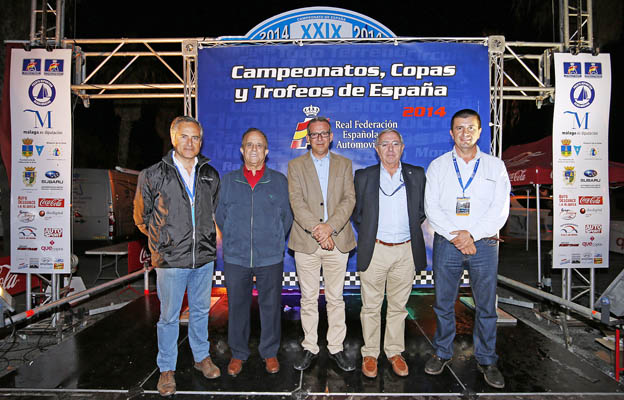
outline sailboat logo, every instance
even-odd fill
[[[579,108],[585,108],[592,104],[595,98],[595,91],[592,85],[584,81],[580,81],[573,85],[570,92],[570,99],[573,105]]]
[[[56,90],[53,84],[49,80],[45,79],[37,79],[30,85],[28,93],[31,101],[38,106],[46,106],[50,104],[54,101],[56,94]]]

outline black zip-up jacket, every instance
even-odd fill
[[[209,160],[199,154],[195,172],[195,229],[193,229],[191,205],[183,182],[172,160],[173,151],[170,151],[160,162],[142,171],[139,175],[134,203],[134,221],[138,228],[148,236],[153,265],[157,267],[196,268],[216,259],[216,231],[213,216],[217,202],[220,182],[218,172],[208,164]]]

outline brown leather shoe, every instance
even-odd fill
[[[409,370],[404,358],[399,354],[389,358],[390,363],[391,362],[394,373],[399,376],[403,377],[408,375],[409,374]]]
[[[174,371],[163,371],[160,375],[157,386],[157,389],[160,395],[164,397],[167,397],[174,394],[176,391],[176,384],[174,376]]]
[[[206,357],[205,359],[198,363],[194,363],[194,368],[201,371],[206,379],[213,379],[217,378],[221,375],[220,370],[216,365],[212,362],[210,357]]]
[[[275,373],[279,372],[280,368],[279,360],[275,357],[271,357],[266,359],[265,360],[265,367],[267,372],[271,374],[275,374]]]
[[[232,357],[227,368],[228,375],[235,377],[236,376],[241,372],[242,368],[243,361],[239,359],[233,358]]]
[[[369,378],[374,378],[377,376],[378,370],[377,363],[377,359],[374,357],[369,356],[365,356],[363,359],[362,366],[362,374]]]

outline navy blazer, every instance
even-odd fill
[[[352,217],[355,226],[358,232],[357,249],[357,271],[365,271],[368,267],[373,255],[378,226],[379,206],[380,164],[355,171],[355,181],[356,205]],[[406,189],[412,253],[416,270],[425,269],[427,265],[425,245],[421,225],[426,218],[424,210],[424,194],[426,178],[424,168],[402,162],[402,175]]]

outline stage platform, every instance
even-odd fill
[[[498,390],[489,387],[476,369],[472,343],[473,312],[457,301],[458,336],[455,341],[455,356],[449,367],[439,376],[428,376],[423,371],[424,365],[432,351],[431,340],[435,327],[432,290],[413,291],[408,304],[409,317],[406,326],[406,350],[404,354],[410,368],[410,376],[403,378],[394,375],[385,357],[380,357],[378,378],[365,378],[360,371],[361,326],[359,321],[360,299],[358,292],[345,293],[348,332],[344,350],[358,361],[358,369],[350,374],[339,370],[329,358],[322,341],[320,358],[309,370],[300,373],[291,367],[299,350],[302,332],[299,317],[299,295],[296,291],[283,293],[282,343],[278,357],[281,363],[281,371],[274,375],[267,374],[257,352],[259,325],[257,303],[253,302],[251,347],[252,355],[237,378],[225,374],[230,354],[227,342],[227,296],[220,297],[211,310],[210,326],[211,352],[213,359],[223,372],[217,380],[208,380],[192,367],[193,362],[184,325],[180,331],[178,367],[176,372],[177,392],[175,399],[213,398],[218,399],[304,399],[308,398],[351,399],[396,398],[437,399],[624,399],[624,387],[577,356],[520,321],[514,325],[499,325],[497,350],[500,357],[499,366],[506,379],[506,389]],[[0,378],[0,397],[19,399],[159,399],[156,387],[159,374],[155,362],[157,348],[155,327],[158,317],[158,299],[154,293],[138,299],[47,351],[35,360]],[[323,342],[327,327],[324,304],[321,304],[319,336]]]

